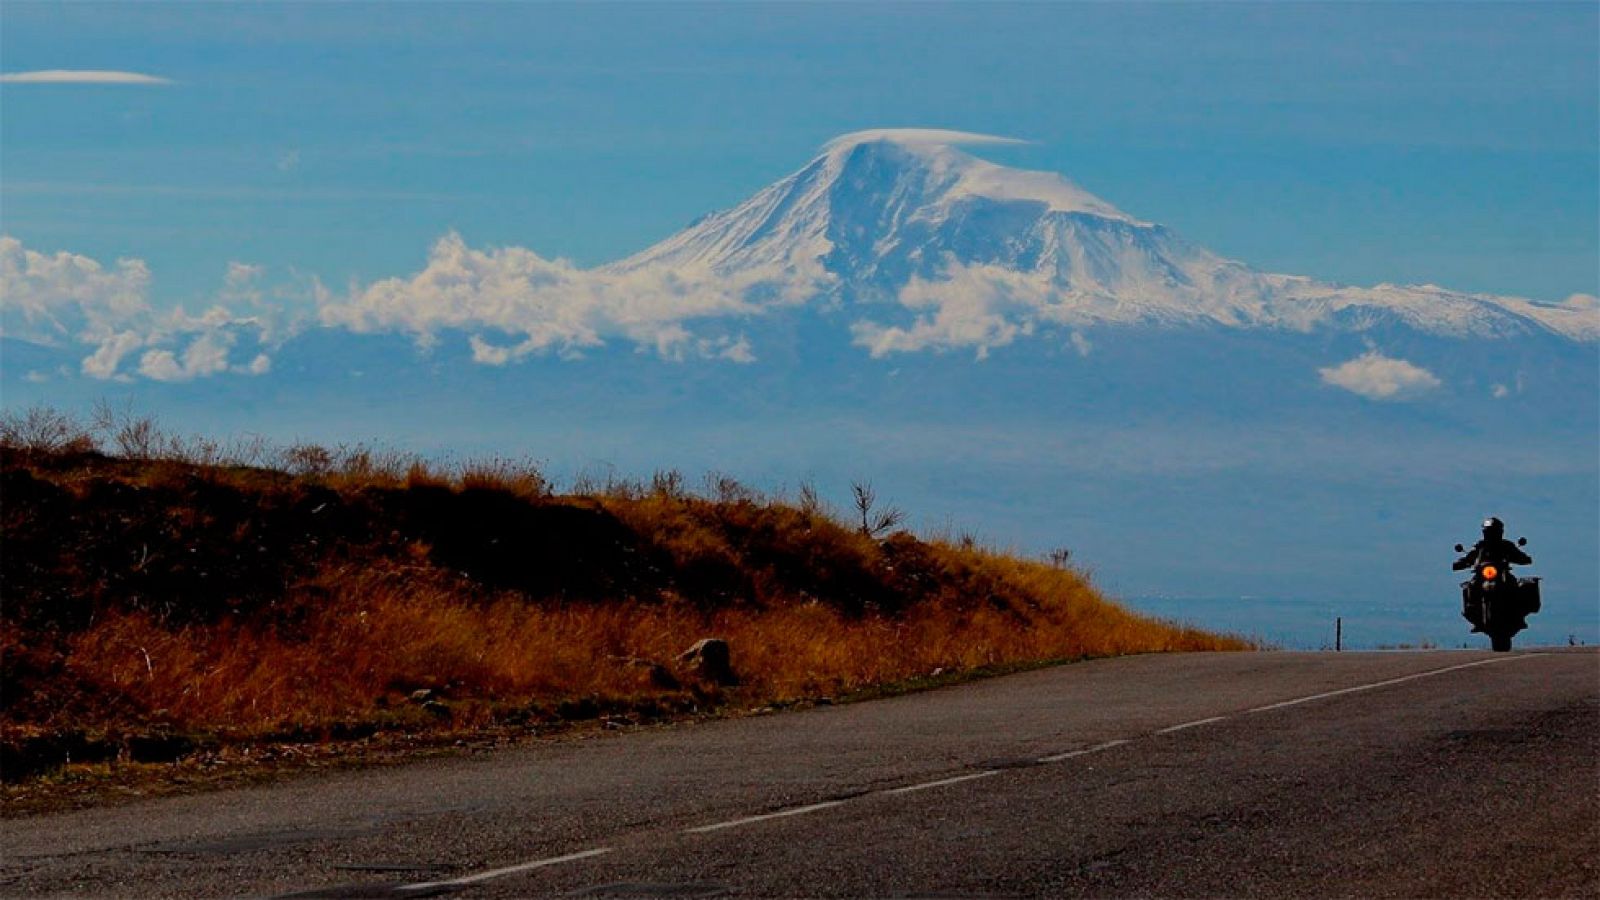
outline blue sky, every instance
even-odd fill
[[[86,337],[76,352],[6,341],[0,404],[130,402],[189,432],[383,443],[436,454],[532,453],[560,477],[579,471],[724,470],[771,489],[809,478],[840,499],[852,477],[870,477],[924,529],[945,524],[1030,553],[1068,543],[1110,588],[1123,593],[1342,597],[1347,586],[1309,573],[1356,572],[1403,605],[1422,636],[1454,641],[1453,579],[1436,558],[1491,507],[1528,532],[1552,581],[1592,594],[1553,600],[1542,639],[1600,632],[1591,589],[1600,582],[1595,341],[1533,341],[1495,355],[1476,345],[1395,333],[1206,335],[1220,343],[1094,331],[1080,347],[1020,342],[980,364],[970,352],[873,358],[815,321],[748,320],[760,363],[736,366],[738,343],[702,347],[703,364],[670,365],[615,334],[580,362],[551,350],[510,365],[474,364],[461,333],[423,351],[402,330],[360,335],[317,327],[281,344],[275,310],[314,316],[316,284],[344,298],[423,270],[442,235],[462,236],[450,264],[520,272],[527,247],[537,276],[625,257],[799,169],[831,137],[871,127],[946,128],[1029,140],[969,148],[996,163],[1063,173],[1116,206],[1256,268],[1357,285],[1427,283],[1553,302],[1600,293],[1600,5],[1582,4],[301,4],[48,4],[8,1],[0,8],[0,72],[115,69],[169,80],[156,85],[0,83],[0,262],[34,252],[35,285],[94,295],[70,329]],[[1370,357],[1438,373],[1438,387],[1417,402],[1385,402],[1328,388],[1318,370]],[[95,375],[94,360],[131,321],[150,336]],[[257,330],[197,316],[218,301]],[[1498,473],[1516,403],[1516,464]],[[109,315],[129,295],[154,308]],[[44,302],[15,288],[9,305]],[[158,315],[181,303],[186,321]]]
[[[316,275],[332,285],[416,271],[430,242],[455,228],[473,245],[520,245],[589,266],[628,254],[798,168],[825,139],[860,127],[926,125],[1025,137],[1031,146],[983,148],[1004,163],[1061,171],[1123,208],[1257,267],[1359,284],[1428,282],[1551,300],[1597,289],[1600,240],[1595,4],[1301,5],[587,5],[70,5],[7,2],[0,39],[4,71],[117,68],[173,79],[161,86],[0,85],[0,205],[4,230],[32,249],[146,259],[153,273],[153,300],[192,302],[216,290],[229,260]]]

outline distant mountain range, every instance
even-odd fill
[[[318,283],[298,309],[266,301],[283,290],[262,283],[262,268],[233,262],[213,307],[197,314],[151,303],[152,271],[139,259],[118,259],[114,266],[68,252],[43,253],[0,235],[0,335],[77,352],[74,362],[25,371],[34,380],[78,373],[100,380],[134,378],[182,382],[221,374],[267,375],[282,349],[312,331],[407,334],[423,347],[465,336],[474,363],[501,366],[539,356],[578,357],[616,341],[667,359],[714,359],[749,364],[772,352],[771,331],[798,330],[857,358],[957,349],[980,357],[1029,342],[1087,348],[1086,332],[1111,330],[1365,336],[1391,346],[1401,334],[1456,340],[1527,338],[1590,346],[1600,340],[1600,300],[1585,292],[1558,303],[1455,291],[1433,285],[1354,287],[1256,270],[1186,240],[1164,226],[1136,218],[1056,174],[1005,168],[956,149],[961,144],[1005,143],[1006,139],[954,131],[894,129],[857,132],[832,140],[808,164],[731,209],[713,213],[639,254],[590,270],[519,247],[475,249],[453,233],[436,242],[422,271],[333,292]],[[1326,376],[1327,383],[1375,383],[1380,398],[1436,383],[1437,377],[1397,358],[1350,359],[1359,344],[1341,350],[1361,371]]]
[[[1005,142],[1001,139],[949,130],[867,130],[835,139],[804,167],[731,209],[706,216],[679,233],[602,271],[627,274],[655,269],[706,272],[754,286],[751,293],[767,306],[810,301],[864,306],[855,337],[876,354],[927,347],[1000,343],[1050,325],[1146,324],[1176,326],[1204,323],[1236,328],[1363,330],[1395,323],[1435,335],[1479,338],[1550,332],[1580,342],[1600,338],[1600,311],[1593,298],[1580,295],[1565,304],[1542,304],[1519,298],[1466,293],[1432,285],[1351,287],[1300,276],[1263,273],[1186,240],[1162,225],[1141,221],[1056,174],[1005,168],[955,149],[960,144]],[[910,309],[912,321],[879,322],[893,314],[872,304],[897,303]]]

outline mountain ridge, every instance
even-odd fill
[[[877,355],[926,347],[1001,344],[1042,327],[1147,324],[1174,326],[1207,322],[1229,327],[1361,330],[1392,322],[1436,335],[1464,338],[1502,337],[1547,331],[1578,341],[1600,340],[1600,307],[1581,294],[1561,305],[1424,285],[1345,286],[1304,276],[1262,272],[1188,241],[1164,226],[1135,218],[1056,173],[1010,169],[964,153],[957,145],[1014,142],[988,135],[921,129],[878,129],[837,137],[806,165],[733,207],[709,214],[673,236],[597,271],[622,275],[663,268],[704,272],[769,287],[753,293],[759,305],[798,305],[815,296],[884,314],[897,304],[910,313],[910,322],[863,320],[856,339]]]

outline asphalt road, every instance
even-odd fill
[[[0,894],[103,896],[635,897],[1500,896],[1600,896],[1600,653],[1581,650],[1538,653],[1266,653],[1145,656],[1071,665],[888,700],[625,734],[550,741],[482,756],[304,778],[270,786],[2,822]]]

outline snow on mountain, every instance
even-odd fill
[[[520,247],[474,248],[452,232],[436,242],[420,272],[354,286],[345,295],[320,290],[314,319],[268,322],[261,311],[259,284],[233,283],[236,274],[259,276],[255,267],[239,266],[203,315],[149,303],[149,271],[138,259],[109,265],[71,253],[44,254],[0,235],[0,336],[46,343],[69,341],[90,349],[78,368],[93,378],[191,378],[219,372],[265,372],[271,365],[263,351],[308,327],[409,335],[424,348],[449,331],[467,336],[474,361],[496,367],[549,353],[575,357],[618,340],[667,359],[710,358],[752,363],[763,349],[743,331],[748,324],[808,307],[848,326],[853,343],[875,357],[932,349],[965,349],[980,356],[1033,335],[1052,333],[1083,347],[1082,329],[1106,325],[1360,333],[1401,328],[1449,339],[1547,335],[1585,342],[1600,341],[1600,301],[1581,293],[1560,304],[1461,292],[1432,285],[1355,287],[1254,270],[1127,213],[1057,174],[1002,167],[958,149],[963,145],[1008,143],[1009,139],[954,131],[896,129],[859,132],[834,139],[802,168],[729,210],[714,213],[638,255],[591,270]]]
[[[1163,226],[1139,220],[1056,174],[1007,168],[971,156],[957,145],[1008,142],[1003,138],[950,131],[886,129],[860,132],[835,139],[804,167],[731,209],[708,215],[673,237],[600,271],[618,275],[660,268],[705,271],[759,281],[770,289],[752,294],[753,301],[788,304],[815,297],[856,310],[856,341],[877,354],[933,347],[975,346],[980,352],[1045,327],[1138,324],[1362,330],[1393,323],[1449,337],[1500,337],[1549,331],[1577,340],[1600,340],[1600,312],[1582,295],[1561,306],[1424,286],[1349,287],[1297,276],[1262,273],[1185,240]]]

